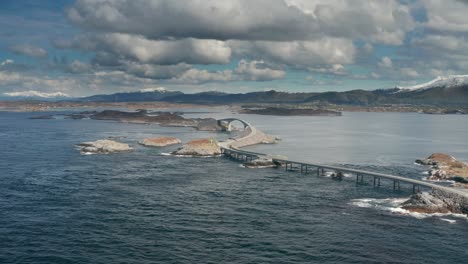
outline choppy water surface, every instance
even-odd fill
[[[468,258],[468,220],[459,216],[438,216],[408,215],[395,208],[395,204],[410,195],[408,187],[401,192],[394,192],[389,188],[374,189],[370,186],[356,186],[351,178],[338,182],[328,178],[270,169],[255,170],[241,168],[238,163],[222,158],[178,158],[159,155],[172,149],[155,150],[138,147],[131,153],[108,155],[80,155],[72,144],[114,136],[132,144],[146,137],[156,135],[173,135],[185,141],[193,138],[214,137],[222,138],[228,135],[194,131],[188,128],[162,128],[156,125],[143,125],[87,120],[28,120],[29,113],[0,113],[0,263],[367,263],[465,263]],[[413,160],[436,151],[448,152],[468,161],[467,116],[436,116],[409,114],[346,113],[344,117],[288,117],[242,116],[265,131],[283,137],[283,142],[274,146],[252,146],[253,150],[283,154],[293,158],[344,165],[353,164],[361,168],[421,178],[424,168],[415,166]],[[226,117],[231,113],[223,112],[199,115]]]

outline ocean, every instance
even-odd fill
[[[241,164],[223,157],[205,158],[182,158],[164,155],[175,148],[151,149],[136,145],[137,141],[150,136],[175,136],[186,142],[191,139],[213,137],[221,140],[231,135],[224,133],[202,132],[193,129],[122,123],[110,121],[58,119],[54,120],[29,120],[30,116],[45,114],[0,112],[0,263],[466,263],[468,256],[468,220],[465,216],[411,214],[396,206],[411,195],[411,186],[402,185],[401,191],[393,191],[389,184],[376,189],[369,185],[356,185],[352,176],[341,181],[277,169],[245,169]],[[422,179],[427,168],[415,165],[414,160],[438,152],[448,153],[468,162],[467,115],[426,115],[414,113],[345,113],[340,117],[283,117],[234,114],[227,108],[221,108],[193,109],[196,113],[185,114],[191,117],[238,117],[247,120],[263,131],[281,138],[279,144],[251,146],[250,150],[287,156],[292,159],[346,166]],[[110,137],[131,144],[136,150],[129,153],[105,155],[81,155],[73,144]]]

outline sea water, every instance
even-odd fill
[[[411,195],[411,186],[402,185],[402,191],[392,191],[391,182],[381,188],[373,188],[372,184],[356,186],[352,177],[337,181],[312,174],[304,175],[279,169],[247,169],[226,158],[180,158],[164,155],[177,147],[154,149],[137,146],[136,141],[153,136],[175,136],[184,141],[197,138],[227,138],[228,134],[196,131],[190,128],[170,128],[153,125],[132,124],[109,121],[59,119],[55,120],[28,120],[34,113],[2,113],[0,118],[0,263],[465,263],[468,258],[468,222],[465,216],[453,215],[426,215],[410,214],[398,208],[398,204]],[[396,174],[421,179],[426,168],[414,165],[414,159],[426,157],[433,152],[445,152],[468,161],[467,116],[441,116],[401,113],[346,113],[341,117],[282,117],[234,114],[224,109],[218,109],[211,113],[194,113],[187,116],[239,117],[247,120],[263,131],[283,138],[278,144],[254,146],[250,150],[285,155],[291,158]],[[106,155],[81,155],[73,144],[110,137],[135,146],[134,152]]]

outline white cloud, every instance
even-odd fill
[[[441,49],[445,51],[454,52],[460,52],[464,53],[468,48],[468,43],[463,36],[457,36],[459,37],[447,35],[428,35],[421,38],[415,39],[412,42],[413,45],[431,50],[432,52],[441,53]]]
[[[237,75],[241,77],[239,79],[245,80],[256,81],[266,81],[284,78],[285,74],[283,70],[272,69],[267,67],[263,61],[252,61],[248,62],[244,60],[241,60],[238,65],[234,72]]]
[[[150,40],[141,36],[117,33],[108,33],[110,34],[90,35],[83,35],[71,41],[56,41],[56,46],[62,48],[71,48],[99,52],[103,52],[108,54],[117,60],[120,59],[132,60],[144,63],[160,64],[160,65],[184,63],[193,64],[225,64],[229,62],[231,54],[231,50],[223,41],[203,39],[205,40],[195,39],[171,40]]]
[[[468,18],[466,14],[468,13],[468,3],[463,1],[455,0],[446,1],[434,0],[421,0],[427,12],[427,16],[428,20],[424,25],[430,29],[442,32],[468,32]]]
[[[144,78],[159,79],[168,79],[173,78],[179,76],[191,68],[191,66],[186,64],[168,65],[162,65],[142,64],[134,62],[124,62],[121,69],[130,74],[132,74],[138,77]]]
[[[9,49],[14,53],[19,55],[23,55],[31,57],[42,58],[40,57],[45,57],[48,55],[47,51],[42,48],[30,45],[19,45],[15,46],[11,46]]]
[[[268,81],[285,78],[284,77],[286,73],[282,70],[269,68],[263,61],[249,61],[241,60],[238,65],[234,70],[212,71],[196,69],[195,68],[188,70],[179,76],[169,80],[174,83],[187,83],[196,84],[210,82],[218,82],[241,81]]]
[[[364,0],[257,0],[205,1],[191,0],[183,1],[161,0],[157,1],[141,0],[136,4],[132,1],[102,1],[78,0],[68,11],[68,16],[71,21],[85,28],[106,32],[115,32],[142,35],[152,39],[175,38],[193,38],[227,40],[231,39],[244,40],[273,40],[277,41],[302,40],[309,40],[324,37],[340,37],[362,39],[390,44],[400,44],[406,32],[415,26],[408,7],[395,0],[368,1]]]
[[[393,67],[393,63],[391,58],[387,57],[383,57],[379,63],[378,62],[379,67],[384,68],[391,68]]]
[[[7,59],[5,60],[0,63],[0,67],[7,66],[5,65],[13,64],[14,62],[14,61],[10,59]]]
[[[356,49],[352,41],[345,39],[329,38],[326,38],[314,41],[296,41],[284,42],[262,41],[247,42],[245,41],[230,41],[229,44],[235,53],[239,56],[263,60],[296,67],[306,67],[326,64],[330,65],[335,64],[349,64],[354,62]]]
[[[335,64],[327,67],[320,67],[310,68],[308,69],[309,71],[318,73],[334,75],[343,76],[345,76],[349,74],[348,72],[343,65],[339,64]]]
[[[65,65],[65,69],[67,72],[74,73],[83,73],[88,72],[92,70],[92,66],[87,63],[82,62],[77,60],[75,60],[70,63],[70,64]]]

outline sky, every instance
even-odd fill
[[[271,90],[301,92],[341,91],[356,89],[369,90],[411,85],[431,80],[438,76],[468,74],[468,42],[464,40],[468,33],[468,0],[462,0],[198,0],[1,0],[0,5],[0,95],[19,95],[33,92],[44,95],[59,94],[82,96],[157,88],[163,88],[190,93],[204,91],[219,91],[232,93]]]

